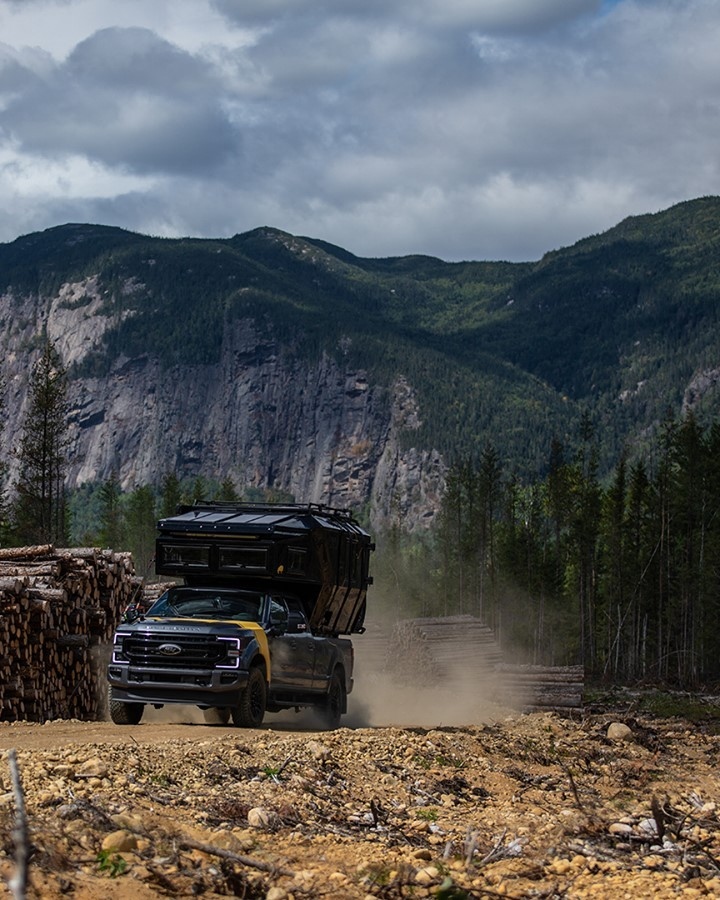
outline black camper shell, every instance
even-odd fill
[[[159,575],[183,578],[187,585],[221,584],[261,589],[282,588],[300,599],[314,633],[332,635],[362,633],[369,576],[369,556],[374,547],[369,534],[360,527],[350,512],[317,504],[270,504],[203,501],[179,508],[178,515],[159,520],[156,544],[156,570]]]

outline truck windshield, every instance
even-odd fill
[[[263,596],[260,592],[203,588],[191,588],[178,586],[170,588],[147,610],[146,617],[174,617],[212,619],[230,619],[256,622],[260,622]]]

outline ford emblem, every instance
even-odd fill
[[[172,656],[176,655],[180,653],[182,649],[179,645],[171,643],[166,643],[159,646],[158,651],[165,655]]]

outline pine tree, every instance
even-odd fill
[[[438,518],[438,542],[444,576],[442,580],[443,596],[443,614],[447,615],[451,612],[462,611],[462,604],[465,588],[464,558],[461,548],[463,529],[464,505],[461,464],[455,463],[450,467],[445,480],[445,489],[442,500],[442,504]]]
[[[152,566],[154,557],[156,526],[156,504],[154,492],[150,486],[144,485],[136,488],[128,497],[124,521],[125,529],[124,544],[132,553],[136,571],[141,577],[149,577],[152,573]]]
[[[496,519],[503,493],[502,474],[502,463],[494,445],[487,443],[482,453],[478,475],[478,484],[481,508],[480,525],[479,569],[481,574],[481,587],[478,614],[499,627],[501,610],[498,608],[496,558]],[[485,590],[483,575],[486,570],[489,577],[489,591]]]
[[[192,504],[208,499],[208,486],[204,477],[198,474],[188,489],[183,492],[183,502]]]
[[[4,460],[0,460],[0,545],[6,544],[9,539],[10,525],[9,518],[10,512],[7,499],[6,490],[7,466]],[[4,414],[5,399],[4,394],[6,384],[4,378],[0,377],[0,417]]]
[[[571,472],[571,502],[572,514],[570,534],[570,561],[573,571],[573,592],[578,597],[579,613],[581,661],[590,672],[595,668],[597,647],[597,612],[596,608],[597,568],[597,556],[601,499],[601,492],[598,480],[598,448],[594,441],[594,430],[588,414],[583,414],[580,425],[581,445]]]
[[[177,510],[182,501],[182,495],[180,482],[175,472],[169,472],[163,477],[159,513],[161,518],[171,517],[177,513]]]
[[[59,354],[50,340],[46,340],[40,357],[33,368],[30,380],[29,405],[23,428],[18,454],[19,460],[19,473],[12,515],[15,540],[20,543],[64,543],[66,535],[64,478],[66,462],[65,454],[69,443],[67,420],[68,407],[67,394],[67,374]]]
[[[231,477],[230,476],[226,476],[221,483],[219,488],[218,499],[227,502],[236,502],[240,500],[240,496]]]
[[[121,549],[123,520],[121,501],[122,493],[117,473],[113,472],[108,481],[104,483],[100,489],[101,514],[99,538],[102,545],[117,550]]]

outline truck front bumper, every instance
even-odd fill
[[[111,699],[126,702],[137,702],[156,705],[167,704],[189,704],[201,706],[231,708],[238,705],[242,692],[248,683],[249,671],[160,669],[144,669],[118,665],[113,663],[107,668],[108,679],[111,689]]]

